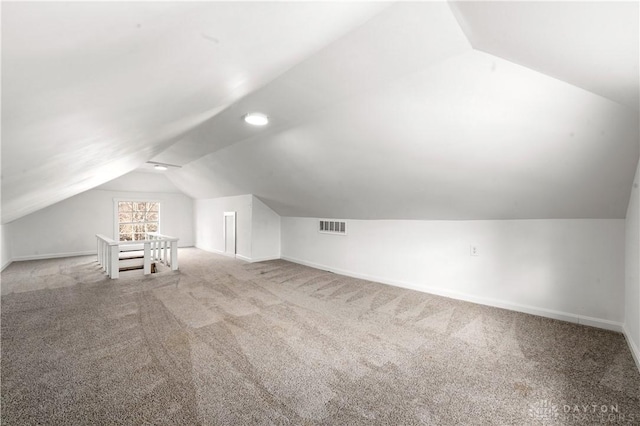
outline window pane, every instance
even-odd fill
[[[132,214],[129,212],[120,212],[118,216],[119,216],[119,223],[126,222],[131,222],[132,220]]]
[[[121,241],[145,240],[146,236],[146,232],[159,232],[159,212],[160,206],[158,202],[135,201],[118,201],[118,236]]]
[[[142,230],[135,228],[134,227],[133,238],[133,239],[137,241],[146,239],[145,238],[144,232],[143,228]]]
[[[130,241],[132,238],[132,229],[131,225],[121,225],[123,224],[119,225],[119,240],[124,241]]]
[[[144,222],[146,218],[146,213],[143,211],[136,211],[134,212],[133,213],[133,222]]]
[[[123,224],[119,225],[119,240],[123,241],[127,241],[131,240],[131,236],[132,232],[131,225],[121,225]]]

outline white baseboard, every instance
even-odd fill
[[[97,252],[94,250],[90,250],[88,251],[69,252],[61,253],[54,253],[33,255],[19,256],[14,257],[9,261],[7,265],[2,267],[2,269],[6,268],[10,263],[18,261],[23,261],[38,260],[60,258],[67,257],[71,257],[93,255],[97,256]],[[192,247],[194,246],[179,246],[179,248],[185,248]]]
[[[413,283],[362,274],[335,268],[329,266],[281,255],[282,259],[307,266],[332,272],[352,277],[409,289],[464,301],[510,310],[564,321],[619,332],[623,332],[623,324],[618,322],[563,312],[519,304],[511,302],[495,299],[482,297],[436,287],[431,287],[419,286]]]
[[[235,256],[227,254],[226,252],[217,249],[209,248],[205,248],[197,246],[194,246],[197,248],[204,251],[228,257],[240,259],[241,260],[246,260],[250,258],[237,254]]]
[[[34,255],[21,256],[17,256],[12,259],[12,261],[22,261],[37,260],[58,258],[69,257],[83,256],[90,255],[97,255],[97,252],[94,250],[92,251],[67,252],[65,253],[54,253]]]
[[[271,260],[275,260],[280,259],[280,256],[268,257],[256,258],[252,258],[240,254],[236,254],[234,258],[241,260],[251,263],[253,263]],[[198,249],[212,253],[230,257],[233,257],[220,250],[211,248],[205,248],[196,246]]]
[[[237,258],[246,261],[250,263],[254,263],[272,260],[277,260],[281,258],[279,256],[271,257],[255,258],[251,258],[244,256],[240,255],[236,255]]]
[[[10,260],[8,261],[0,267],[0,272],[7,268],[10,264],[11,266],[12,260]]]
[[[276,260],[280,260],[282,258],[279,256],[271,256],[271,257],[253,258],[251,262],[253,263],[260,262]]]
[[[640,350],[633,341],[630,337],[630,336],[625,326],[623,326],[623,333],[633,357],[637,368],[640,372]]]
[[[195,248],[197,248],[204,251],[217,254],[224,254],[224,252],[216,249],[208,248],[201,247],[196,245]]]

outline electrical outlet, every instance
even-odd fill
[[[471,245],[470,248],[470,255],[473,256],[479,256],[479,251],[478,246],[474,245]]]

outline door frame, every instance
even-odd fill
[[[223,219],[223,244],[224,248],[223,251],[224,255],[235,258],[237,253],[237,244],[236,231],[237,227],[236,220],[236,212],[235,211],[231,212],[224,212]],[[227,234],[226,223],[227,217],[233,217],[233,233],[232,237],[234,242],[234,250],[233,254],[227,253]]]

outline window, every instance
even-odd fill
[[[117,201],[118,217],[118,237],[120,241],[135,241],[144,240],[147,232],[159,232],[159,213],[160,203],[148,201]]]

